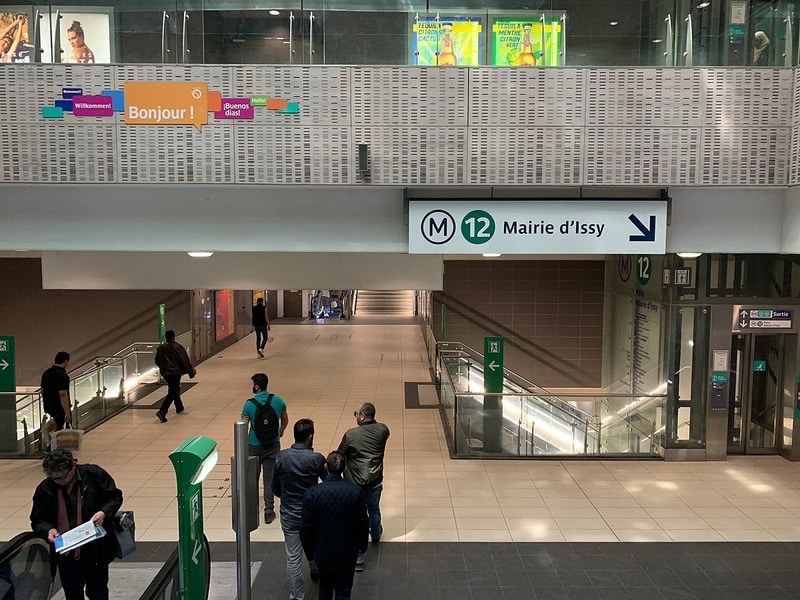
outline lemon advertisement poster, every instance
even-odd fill
[[[565,64],[560,52],[562,45],[562,28],[561,15],[557,16],[544,16],[544,19],[532,17],[496,17],[492,19],[491,44],[491,64],[498,66],[557,66]]]
[[[413,19],[412,30],[412,65],[473,66],[480,65],[483,52],[483,19],[478,16],[459,16],[439,15],[439,17],[431,16],[423,16]]]

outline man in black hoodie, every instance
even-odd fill
[[[190,378],[194,378],[196,372],[189,358],[185,348],[175,340],[175,333],[172,329],[165,332],[166,342],[162,343],[157,349],[154,362],[159,368],[161,376],[167,382],[168,392],[160,408],[157,412],[157,418],[163,423],[167,422],[166,416],[171,404],[175,403],[176,413],[180,414],[185,410],[180,395],[180,379],[183,374],[187,374]]]
[[[33,496],[33,505],[30,517],[32,529],[39,536],[52,544],[59,535],[91,520],[96,525],[103,526],[110,532],[111,522],[121,506],[123,498],[112,477],[102,468],[93,464],[77,465],[70,450],[58,449],[47,454],[41,463],[46,477],[37,487]],[[108,580],[109,574],[108,564],[115,558],[117,550],[113,535],[109,533],[103,537],[71,551],[56,555],[58,569],[66,600],[84,600],[84,591],[89,600],[109,600]]]

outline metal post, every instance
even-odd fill
[[[584,443],[584,455],[588,457],[588,443],[589,423],[588,419],[587,419],[584,424],[585,428]]]
[[[289,20],[289,64],[293,64],[293,56],[294,52],[293,47],[293,25],[295,18],[292,11],[290,11]]]
[[[190,51],[188,47],[188,38],[187,23],[190,17],[188,11],[184,11],[183,14],[182,46],[182,63],[187,63],[187,59]]]
[[[541,52],[540,57],[541,65],[539,66],[547,66],[546,53],[545,43],[546,41],[546,36],[545,32],[546,20],[545,14],[543,13],[540,18],[541,26],[541,36],[540,34]]]
[[[247,459],[249,455],[248,436],[248,423],[243,420],[237,420],[234,425],[234,452],[235,476],[233,488],[236,508],[238,517],[236,522],[237,574],[237,600],[251,600],[251,573],[250,534],[246,518],[248,502],[245,483]]]
[[[161,48],[161,63],[168,63],[168,54],[170,51],[168,45],[168,25],[169,15],[167,11],[163,11],[162,18],[162,25]]]
[[[518,440],[518,456],[522,455],[521,454],[522,438],[521,439],[522,427],[522,422],[520,419],[518,422],[518,430],[517,434]]]
[[[666,32],[665,39],[665,50],[664,54],[665,60],[665,66],[671,67],[674,66],[674,35],[671,15],[667,15],[665,19]]]
[[[595,414],[595,418],[597,425],[597,434],[598,438],[597,441],[597,454],[600,455],[601,453],[602,441],[602,422],[599,416]]]
[[[685,66],[693,66],[693,33],[692,18],[690,13],[685,20],[686,24],[686,39],[684,56],[685,58]]]

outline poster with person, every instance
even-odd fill
[[[58,12],[54,11],[44,17],[41,22],[42,28],[43,62],[58,62],[71,64],[113,63],[114,56],[112,40],[113,9],[109,7],[94,7],[87,9],[76,7],[60,7]],[[56,30],[60,35],[55,35]]]
[[[28,63],[31,59],[32,44],[30,39],[31,31],[31,19],[28,9],[24,7],[5,6],[0,14],[0,63]]]

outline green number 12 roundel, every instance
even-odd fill
[[[494,220],[490,214],[483,210],[473,210],[464,217],[461,223],[461,232],[465,239],[469,242],[477,245],[486,243],[492,238],[495,232],[495,224]]]

